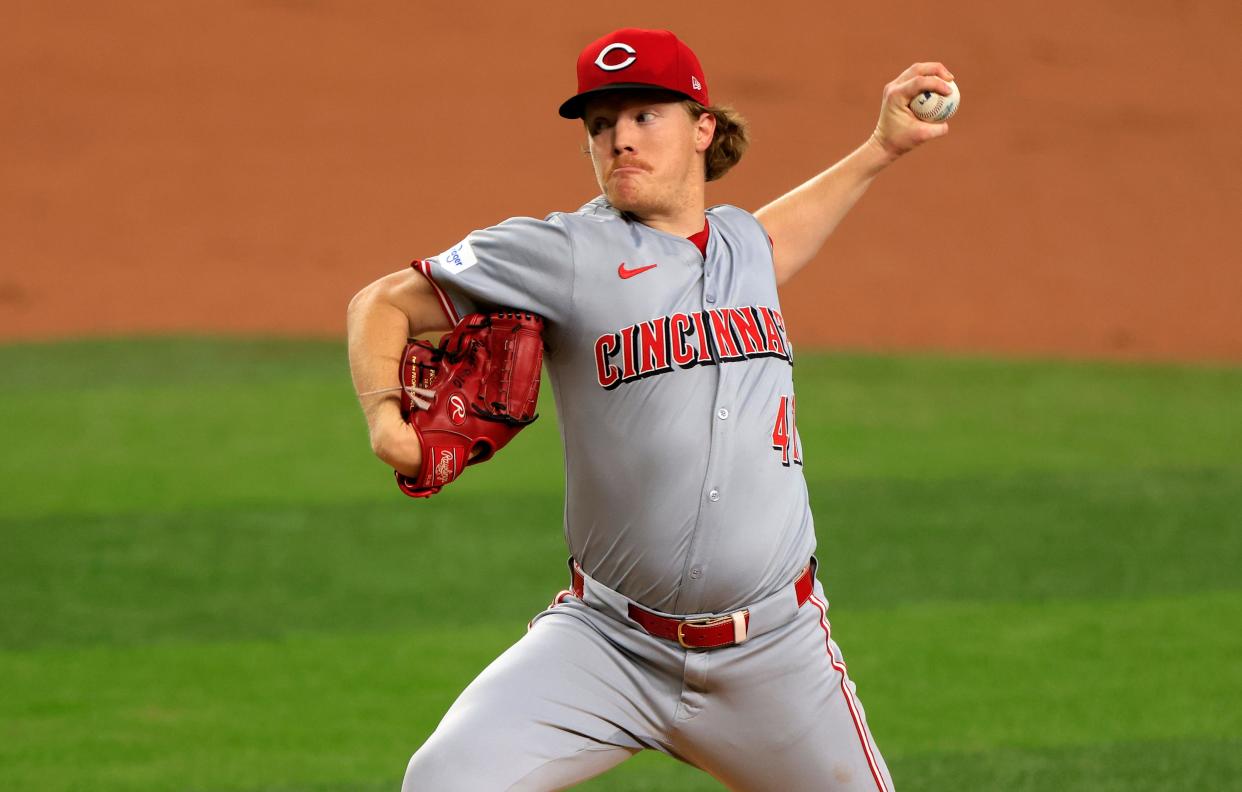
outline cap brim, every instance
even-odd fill
[[[560,107],[558,112],[561,117],[568,119],[581,119],[584,115],[584,107],[587,101],[595,96],[609,92],[631,90],[661,91],[690,99],[694,99],[690,95],[659,85],[640,83],[613,83],[578,94],[565,101]]]

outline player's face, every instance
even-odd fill
[[[670,217],[688,206],[701,206],[704,188],[703,157],[714,131],[714,118],[709,114],[694,120],[674,95],[651,91],[608,93],[586,104],[584,119],[588,134],[589,149],[600,188],[614,207],[643,219]]]

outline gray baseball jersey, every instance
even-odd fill
[[[414,263],[433,285],[449,319],[503,305],[529,310],[545,317],[546,362],[556,398],[566,464],[565,539],[583,574],[532,622],[531,629],[466,689],[407,767],[404,790],[559,790],[596,775],[642,749],[657,749],[707,771],[735,790],[820,789],[891,792],[892,784],[831,633],[822,586],[795,588],[816,546],[796,425],[792,375],[793,351],[777,297],[770,240],[755,217],[730,205],[708,209],[704,232],[686,240],[624,217],[600,197],[573,213],[556,213],[543,220],[513,219],[471,235],[439,256]],[[699,652],[645,631],[634,618],[633,604],[661,614],[713,615],[745,612],[744,628],[735,644]]]
[[[442,288],[446,308],[455,316],[500,304],[542,313],[547,323],[548,367],[564,442],[566,477],[565,535],[571,553],[591,576],[649,608],[672,613],[727,612],[758,600],[792,580],[814,551],[815,540],[794,416],[792,349],[779,307],[768,237],[752,215],[729,205],[709,209],[705,254],[693,242],[623,218],[601,197],[574,213],[556,213],[542,221],[518,218],[478,232],[420,267]]]

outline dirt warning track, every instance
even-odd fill
[[[712,78],[713,100],[737,106],[751,121],[755,143],[738,169],[709,191],[709,199],[754,209],[849,151],[870,133],[883,84],[916,59],[943,59],[960,79],[964,102],[949,135],[884,174],[813,265],[783,290],[783,306],[797,345],[874,349],[930,349],[1103,357],[1242,360],[1242,187],[1242,104],[1221,100],[1221,87],[1242,65],[1230,35],[1242,25],[1242,10],[1230,3],[999,4],[969,11],[910,3],[832,8],[813,3],[715,4],[708,20],[699,7],[639,2],[624,14],[577,5],[537,12],[527,5],[292,0],[100,4],[56,1],[12,3],[0,48],[7,85],[0,98],[0,340],[169,330],[341,334],[345,304],[357,287],[418,257],[439,253],[472,229],[515,215],[574,209],[595,193],[578,126],[556,117],[556,105],[573,90],[573,60],[582,43],[619,26],[670,27],[696,48]]]

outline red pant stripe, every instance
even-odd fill
[[[831,645],[830,627],[827,617],[827,606],[817,597],[812,595],[809,600],[821,613],[820,625],[825,634],[825,645],[831,665],[840,673],[840,686],[851,715],[853,722],[873,777],[880,792],[889,792],[871,747],[872,740],[855,698],[849,687],[845,664],[833,655]]]

